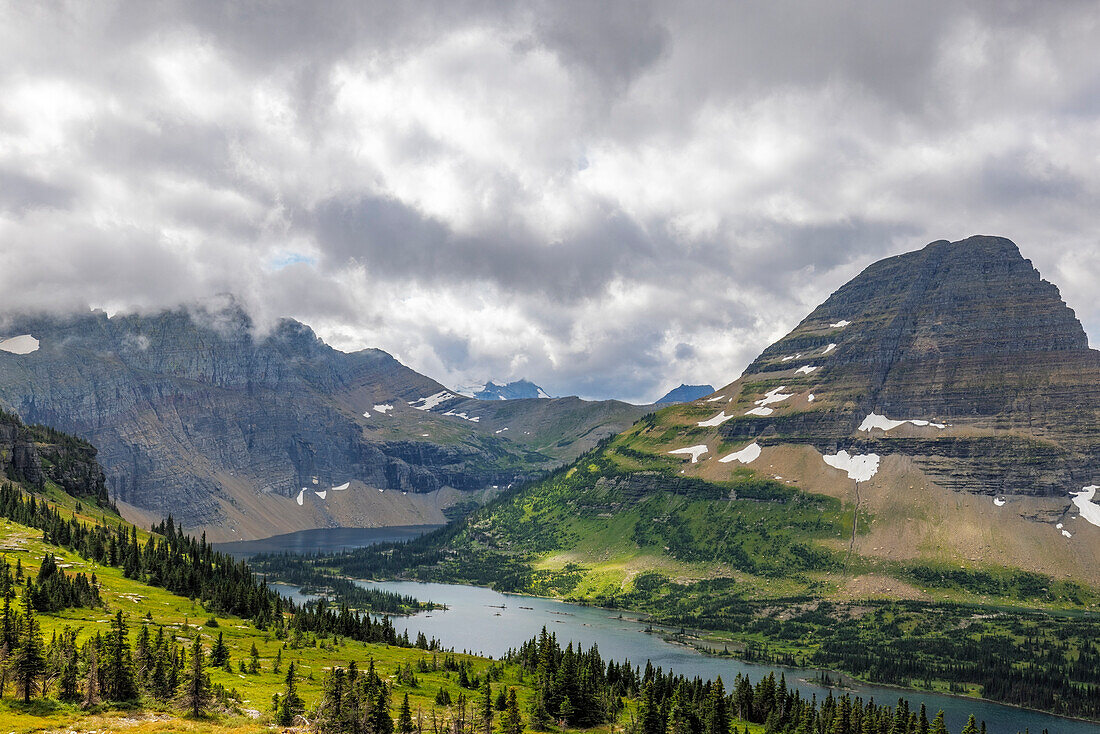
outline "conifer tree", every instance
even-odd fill
[[[108,699],[115,701],[127,701],[136,697],[137,691],[134,668],[127,631],[125,616],[120,609],[116,614],[110,631],[104,641],[103,690]]]
[[[949,734],[944,720],[944,711],[940,710],[934,718],[931,724],[930,730],[930,734]]]
[[[292,725],[295,717],[304,711],[304,703],[297,692],[296,673],[296,668],[293,661],[288,665],[284,691],[279,700],[277,716],[277,723],[286,726]]]
[[[60,701],[71,702],[79,701],[79,677],[78,656],[75,644],[75,639],[71,639],[71,644],[65,652],[65,658],[60,675],[58,696]]]
[[[394,734],[394,723],[390,714],[389,697],[385,684],[379,686],[379,691],[372,707],[370,717],[370,722],[373,734]]]
[[[711,691],[707,706],[707,715],[704,726],[704,734],[724,734],[729,731],[729,716],[727,708],[724,686],[720,676],[711,684]]]
[[[494,712],[491,683],[488,674],[486,674],[482,694],[483,698],[481,708],[481,714],[482,724],[485,734],[492,734],[492,728]]]
[[[205,670],[205,664],[200,635],[196,634],[192,643],[190,667],[183,684],[181,702],[192,717],[199,718],[205,713],[211,702],[211,695],[210,682]]]
[[[524,730],[524,722],[520,709],[515,688],[509,688],[508,693],[507,700],[505,708],[500,717],[501,728],[504,734],[521,734]]]
[[[97,704],[99,700],[99,691],[100,687],[99,676],[98,654],[96,641],[92,640],[86,645],[88,661],[84,687],[84,694],[82,704],[84,708],[89,708]]]
[[[667,734],[691,734],[691,726],[690,717],[687,704],[685,700],[686,694],[683,683],[674,690],[668,716],[667,730]]]
[[[12,666],[15,678],[23,692],[25,702],[29,702],[35,692],[38,680],[46,673],[46,663],[40,629],[31,599],[32,595],[29,589],[24,596],[25,611],[23,615],[18,647],[12,657]]]
[[[219,632],[218,637],[211,650],[211,657],[210,662],[213,667],[224,668],[229,665],[230,654],[228,647],[224,641],[224,632]]]
[[[979,734],[979,729],[974,715],[972,713],[963,729],[961,734]]]
[[[397,722],[397,732],[400,734],[412,734],[416,729],[414,722],[413,722],[408,693],[405,693]]]

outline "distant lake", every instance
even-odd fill
[[[785,674],[788,686],[796,688],[806,697],[815,693],[820,701],[830,690],[812,681],[817,671],[745,663],[732,658],[702,655],[692,648],[665,641],[660,634],[645,633],[646,624],[624,618],[616,611],[527,596],[504,594],[484,588],[461,585],[409,582],[359,582],[361,586],[385,590],[447,605],[447,609],[391,618],[399,633],[407,629],[413,640],[419,631],[451,648],[500,657],[534,636],[545,626],[563,645],[571,641],[587,647],[597,643],[604,660],[627,660],[644,668],[647,659],[655,665],[690,677],[699,676],[707,680],[722,676],[728,688],[738,672],[747,675],[754,683],[772,672]],[[970,712],[986,722],[988,734],[1014,734],[1028,730],[1035,734],[1047,729],[1050,734],[1098,734],[1100,725],[1070,720],[977,700],[855,683],[844,691],[832,690],[835,696],[845,692],[894,706],[900,696],[909,700],[915,712],[924,701],[930,719],[942,708],[951,732],[961,731]],[[279,584],[279,590],[305,600],[294,588]]]
[[[323,553],[331,553],[373,545],[379,543],[410,540],[440,527],[440,525],[417,525],[374,528],[323,528],[306,530],[255,540],[218,543],[213,544],[214,549],[238,558],[245,558],[262,553],[288,553],[305,555]]]
[[[646,624],[626,618],[631,614],[547,599],[500,593],[490,589],[463,585],[398,581],[386,582],[356,581],[364,587],[386,590],[448,607],[405,617],[392,617],[397,632],[407,631],[412,639],[420,632],[450,648],[499,657],[537,635],[544,625],[563,645],[571,641],[586,647],[597,644],[604,660],[629,661],[643,668],[647,660],[658,666],[690,677],[723,678],[728,686],[739,672],[755,683],[770,672],[785,674],[788,686],[799,690],[805,698],[815,694],[820,699],[829,695],[829,689],[812,681],[819,671],[747,663],[731,658],[704,655],[689,647],[668,642],[659,634],[645,632]],[[930,719],[942,708],[951,732],[960,732],[969,713],[986,722],[988,734],[1015,734],[1024,732],[1058,734],[1100,734],[1100,724],[1081,722],[983,701],[853,682],[843,690],[832,689],[834,696],[846,693],[893,706],[900,697],[908,700],[915,711],[925,702]],[[323,547],[315,540],[297,546],[279,545],[276,537],[263,540],[265,551],[315,552],[353,546],[325,539]],[[431,525],[417,528],[389,528],[357,533],[402,531],[400,537],[360,536],[363,545],[397,539],[407,539],[431,530]],[[272,588],[300,603],[312,597],[287,584],[273,583]],[[295,539],[302,532],[278,537]]]

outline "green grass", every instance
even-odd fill
[[[309,635],[302,636],[300,645],[277,639],[271,631],[260,631],[243,619],[213,614],[217,627],[206,626],[211,614],[196,602],[123,576],[121,569],[94,564],[55,546],[44,543],[38,531],[0,519],[0,552],[13,566],[18,559],[26,576],[34,576],[46,553],[52,553],[68,573],[95,572],[106,609],[73,609],[38,616],[45,638],[68,627],[78,631],[78,644],[104,629],[107,621],[118,609],[128,616],[132,640],[142,624],[148,625],[153,635],[160,626],[182,641],[200,635],[208,649],[220,632],[230,649],[233,672],[210,668],[211,682],[237,692],[241,708],[260,712],[259,719],[245,714],[223,713],[201,721],[184,720],[170,707],[148,707],[144,709],[121,709],[104,706],[88,711],[49,699],[36,700],[27,706],[10,698],[0,700],[0,719],[6,732],[27,732],[78,727],[82,730],[149,732],[160,731],[208,732],[212,734],[275,731],[270,715],[272,695],[283,690],[286,667],[293,660],[300,671],[299,689],[308,706],[316,703],[326,671],[354,660],[363,669],[373,659],[379,673],[393,683],[395,702],[408,692],[413,710],[429,714],[439,688],[447,688],[455,700],[461,691],[474,701],[478,694],[459,688],[456,674],[447,671],[417,672],[417,687],[401,684],[395,672],[405,664],[415,667],[420,658],[431,658],[432,652]],[[495,689],[502,685],[516,688],[524,712],[532,695],[530,675],[522,677],[518,666],[509,665]],[[260,673],[237,673],[237,661],[248,660],[253,643],[260,652]],[[473,674],[484,675],[493,660],[459,653],[455,658],[471,662]],[[593,729],[598,732],[622,729],[629,717],[629,706],[621,721]],[[273,672],[273,662],[281,650],[282,666],[280,673]],[[750,725],[750,732],[762,731],[762,727]]]

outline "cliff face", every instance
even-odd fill
[[[43,426],[26,426],[17,416],[0,411],[0,477],[42,488],[47,480],[55,483],[72,496],[104,504],[108,502],[104,473],[97,461],[97,451],[93,446],[77,438]]]
[[[994,237],[974,237],[958,242],[935,241],[922,250],[876,262],[826,300],[785,337],[766,349],[747,370],[737,386],[772,378],[815,395],[803,410],[780,409],[775,415],[751,417],[724,425],[722,434],[730,440],[772,435],[776,441],[810,443],[823,452],[842,446],[881,453],[908,455],[943,486],[970,492],[1060,495],[1090,483],[1100,467],[1097,421],[1100,416],[1100,353],[1089,349],[1086,333],[1053,284],[1045,281],[1011,241]],[[897,420],[925,420],[951,425],[948,429],[857,430],[871,413]]]
[[[445,488],[473,491],[520,481],[556,463],[553,458],[494,431],[492,405],[485,406],[485,423],[442,413],[459,404],[470,419],[482,403],[460,398],[377,349],[346,354],[326,346],[307,326],[286,320],[269,334],[258,336],[240,309],[213,312],[172,311],[149,316],[117,316],[93,313],[63,319],[23,318],[7,328],[15,333],[34,334],[41,348],[26,355],[0,353],[0,403],[30,422],[49,424],[90,439],[99,448],[112,498],[154,518],[171,513],[188,528],[233,529],[231,537],[256,536],[321,525],[426,522],[442,519],[434,497],[430,514],[422,507],[410,514],[391,507],[373,510],[374,495],[357,494],[367,505],[318,494],[307,507],[304,496],[342,485],[421,494],[436,493]],[[621,430],[641,411],[632,407],[609,418],[595,407],[587,413],[590,429],[609,423]]]

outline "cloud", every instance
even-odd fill
[[[1094,206],[1100,192],[1100,62],[1093,51],[1100,15],[1094,3],[933,2],[914,9],[868,1],[825,5],[640,2],[452,2],[182,2],[89,4],[0,3],[0,310],[105,308],[144,311],[234,294],[262,326],[285,314],[303,320],[339,348],[379,347],[448,385],[528,377],[556,394],[648,400],[679,382],[724,384],[833,290],[876,258],[980,232],[1007,235],[1056,283],[1090,332],[1100,335],[1100,307],[1090,294],[1100,275]]]

